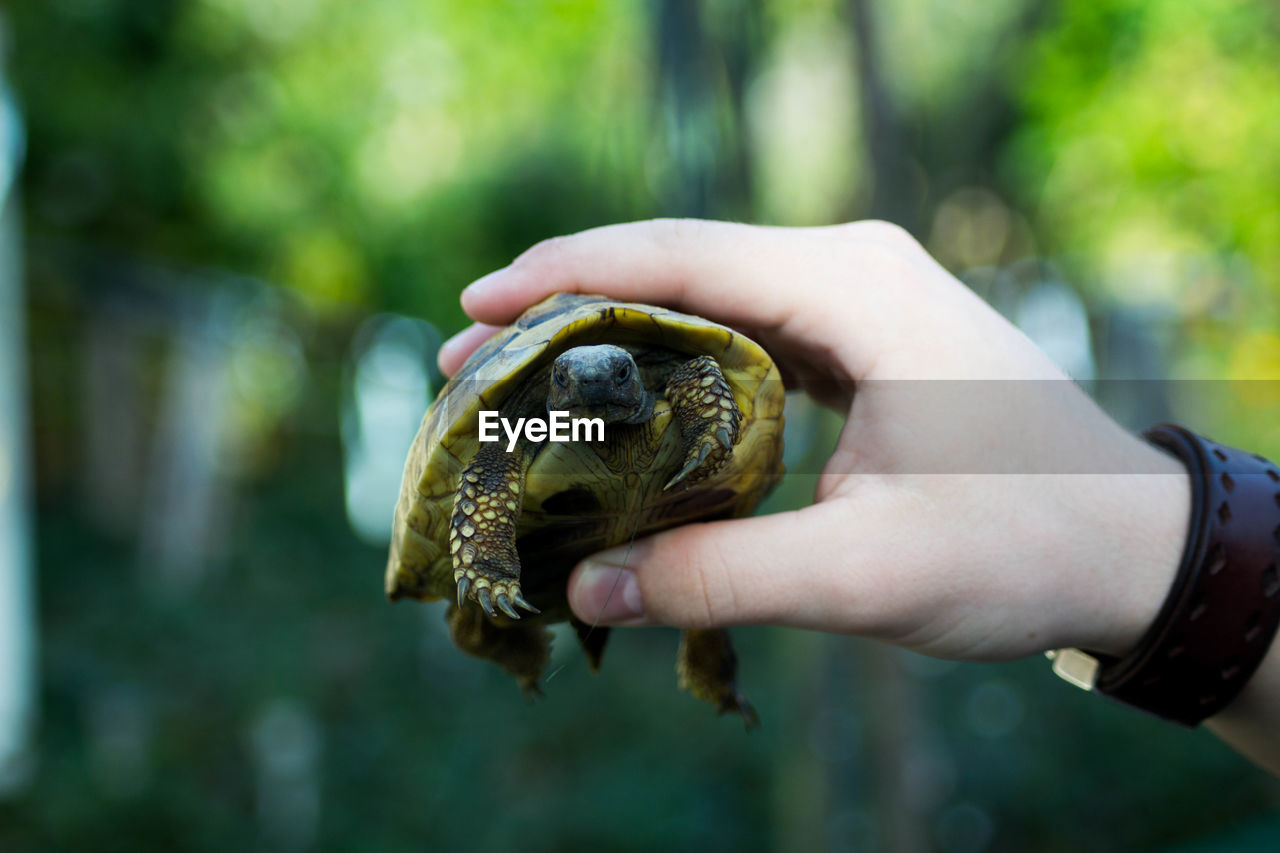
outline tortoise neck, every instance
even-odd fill
[[[619,421],[619,423],[630,424],[639,424],[647,422],[653,416],[656,398],[652,392],[646,390],[642,402],[634,414],[630,417]]]

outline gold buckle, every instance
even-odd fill
[[[1092,691],[1100,664],[1097,659],[1075,648],[1065,648],[1045,651],[1046,657],[1053,661],[1053,672],[1067,682],[1087,691]]]

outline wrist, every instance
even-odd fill
[[[1055,661],[1055,670],[1066,679],[1163,718],[1192,728],[1230,704],[1264,660],[1280,620],[1280,583],[1275,580],[1280,528],[1280,471],[1266,458],[1211,441],[1176,425],[1160,424],[1145,432],[1143,437],[1177,457],[1188,469],[1192,504],[1188,534],[1175,578],[1150,628],[1142,634],[1137,645],[1120,657],[1101,655],[1095,659],[1077,649],[1066,649]]]
[[[1074,534],[1088,539],[1083,572],[1075,578],[1080,619],[1069,645],[1120,658],[1135,648],[1154,623],[1173,585],[1188,537],[1192,496],[1190,478],[1183,463],[1134,437],[1131,473],[1088,477],[1083,489],[1091,492],[1089,523]]]

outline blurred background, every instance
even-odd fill
[[[542,238],[613,221],[680,214],[803,226],[873,216],[904,224],[948,267],[1035,338],[1115,415],[1135,429],[1168,416],[1228,442],[1280,457],[1280,357],[1280,12],[1263,0],[1100,0],[1094,3],[918,0],[563,0],[454,3],[443,0],[50,0],[4,6],[0,126],[0,850],[693,850],[870,851],[1275,850],[1280,843],[1280,788],[1207,734],[1170,728],[1059,683],[1043,660],[961,666],[850,639],[764,629],[737,631],[745,687],[765,721],[752,736],[674,688],[674,631],[616,632],[601,676],[591,677],[571,638],[558,642],[544,699],[528,706],[506,675],[451,648],[439,605],[387,604],[380,579],[405,448],[441,379],[433,363],[439,340],[461,328],[460,288]],[[798,397],[789,402],[788,463],[812,471],[839,424]],[[772,509],[804,503],[813,480],[794,477],[772,498]]]

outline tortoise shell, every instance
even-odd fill
[[[663,491],[664,485],[681,463],[679,435],[668,405],[660,399],[652,420],[640,431],[606,429],[605,441],[592,448],[576,444],[546,444],[531,465],[525,485],[517,542],[525,595],[543,614],[526,618],[521,623],[562,621],[570,616],[565,596],[567,575],[580,558],[631,539],[688,522],[749,515],[781,477],[784,389],[778,370],[764,349],[742,334],[702,318],[649,305],[618,302],[598,295],[553,294],[476,350],[428,408],[406,461],[385,578],[388,597],[428,600],[454,597],[456,586],[449,547],[450,518],[462,469],[479,447],[478,424],[481,410],[498,411],[517,398],[545,401],[545,383],[551,364],[560,353],[575,346],[609,343],[625,347],[640,360],[655,353],[688,358],[706,354],[718,361],[743,416],[740,438],[727,465],[694,486]]]

